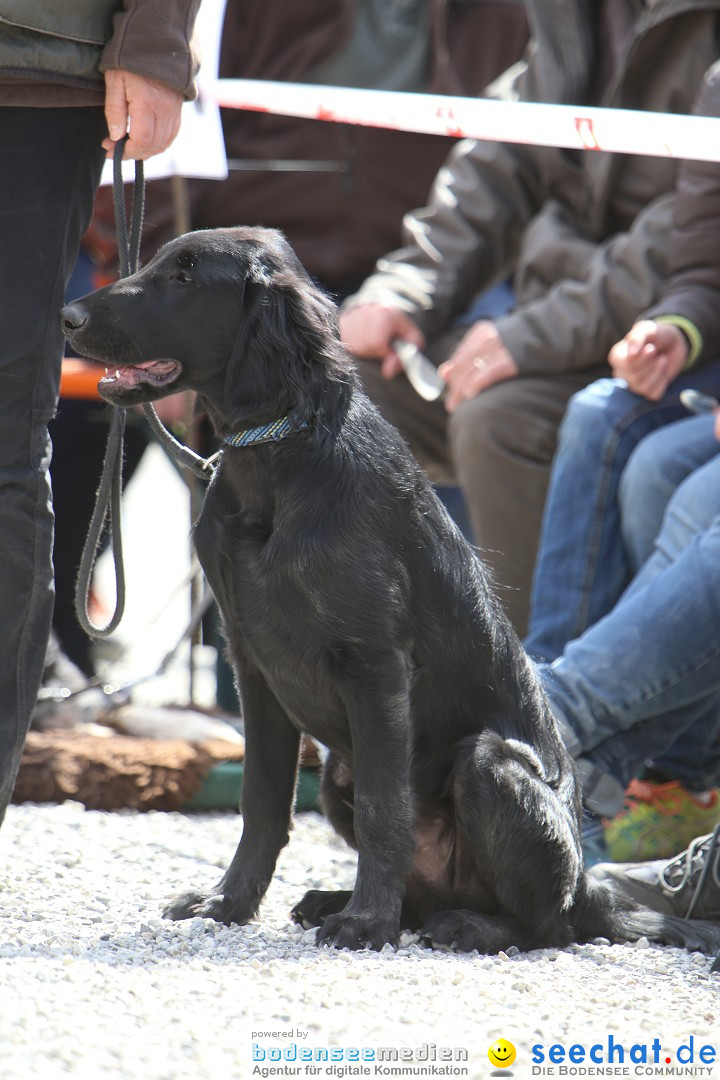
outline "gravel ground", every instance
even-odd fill
[[[242,824],[237,814],[89,813],[76,803],[57,806],[12,806],[0,836],[0,1076],[5,1080],[70,1076],[183,1080],[261,1076],[442,1075],[441,1049],[451,1050],[459,1059],[451,1074],[473,1078],[493,1075],[486,1050],[498,1037],[512,1041],[517,1050],[516,1064],[501,1075],[532,1076],[531,1046],[607,1044],[609,1036],[626,1047],[661,1040],[663,1069],[678,1070],[676,1050],[692,1036],[695,1066],[700,1045],[720,1042],[720,978],[709,975],[709,959],[642,943],[634,946],[590,945],[491,958],[428,952],[406,936],[398,952],[354,953],[315,949],[312,934],[292,925],[287,912],[308,887],[350,887],[355,860],[317,814],[300,814],[256,925],[228,928],[198,919],[176,925],[159,919],[165,897],[191,884],[211,884],[232,855]],[[270,1048],[292,1052],[292,1047],[343,1048],[345,1065],[270,1064]],[[347,1065],[346,1048],[410,1048],[414,1065]],[[626,1075],[655,1075],[654,1067],[631,1065]],[[253,1061],[253,1043],[267,1054],[262,1064]],[[710,1067],[691,1075],[713,1075]]]

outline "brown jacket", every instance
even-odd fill
[[[110,69],[124,70],[155,79],[177,90],[190,100],[196,96],[195,76],[199,64],[190,41],[200,0],[62,0],[62,4],[48,4],[40,0],[0,0],[0,105],[51,107],[101,105],[104,101],[103,72]]]
[[[720,356],[720,162],[686,161],[679,172],[668,266],[668,276],[657,304],[644,313],[647,318],[677,316],[696,327],[699,347],[694,358],[702,360],[717,360]],[[694,111],[702,115],[720,117],[720,64],[715,64],[707,74]]]
[[[385,302],[408,311],[432,337],[482,289],[513,273],[518,307],[497,321],[498,332],[522,372],[537,374],[594,369],[605,362],[609,349],[658,296],[665,277],[677,165],[674,160],[597,152],[574,155],[561,149],[467,141],[457,147],[439,176],[428,206],[406,217],[405,247],[384,258],[351,303]],[[720,0],[657,0],[639,16],[629,45],[607,91],[596,102],[591,96],[597,42],[585,12],[587,6],[574,0],[526,0],[534,39],[526,66],[510,90],[521,100],[567,104],[593,103],[611,107],[687,114],[706,70],[720,55],[717,32]]]
[[[333,288],[357,287],[382,253],[398,244],[403,213],[425,202],[435,175],[453,142],[448,138],[230,110],[222,111],[231,174],[225,182],[191,182],[191,213],[193,228],[241,224],[281,227],[309,272]],[[220,66],[220,76],[302,81],[339,49],[352,30],[357,0],[229,0],[225,21]],[[529,35],[522,0],[431,0],[431,65],[426,90],[473,95],[521,56]],[[151,185],[145,231],[148,252],[172,236],[172,212],[166,185]],[[275,161],[320,162],[319,168],[279,170],[268,166]]]

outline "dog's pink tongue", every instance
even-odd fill
[[[157,375],[161,376],[167,374],[173,370],[176,366],[174,361],[166,360],[156,360],[142,363],[134,366],[138,369],[150,371]]]
[[[174,369],[175,365],[173,361],[153,360],[130,366],[118,367],[115,376],[115,380],[121,383],[128,388],[132,388],[144,381],[141,372],[146,371],[155,375],[162,376],[167,374]]]

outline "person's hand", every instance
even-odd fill
[[[614,375],[625,380],[631,391],[652,401],[657,401],[663,396],[670,382],[682,372],[689,352],[689,344],[681,330],[673,324],[644,320],[635,324],[624,338],[612,347],[608,359]]]
[[[105,104],[105,113],[109,134],[102,144],[108,158],[112,158],[116,143],[130,132],[123,154],[124,159],[144,160],[164,151],[173,141],[179,131],[183,97],[179,92],[160,82],[121,70],[107,70],[105,74],[106,97]]]
[[[448,412],[453,413],[463,401],[473,398],[496,383],[516,376],[520,373],[516,363],[505,347],[494,324],[488,321],[481,321],[474,324],[464,336],[450,358],[438,368],[439,372],[449,386],[445,404]]]
[[[420,349],[425,348],[425,338],[415,323],[404,313],[394,308],[378,304],[367,304],[351,308],[340,316],[341,338],[347,349],[355,356],[380,360],[382,375],[389,380],[402,372],[402,364],[392,346],[393,339],[398,338],[409,341]]]

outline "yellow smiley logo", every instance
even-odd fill
[[[516,1051],[514,1045],[506,1039],[498,1039],[488,1048],[488,1057],[492,1065],[501,1068],[509,1067],[515,1061],[516,1055]]]

